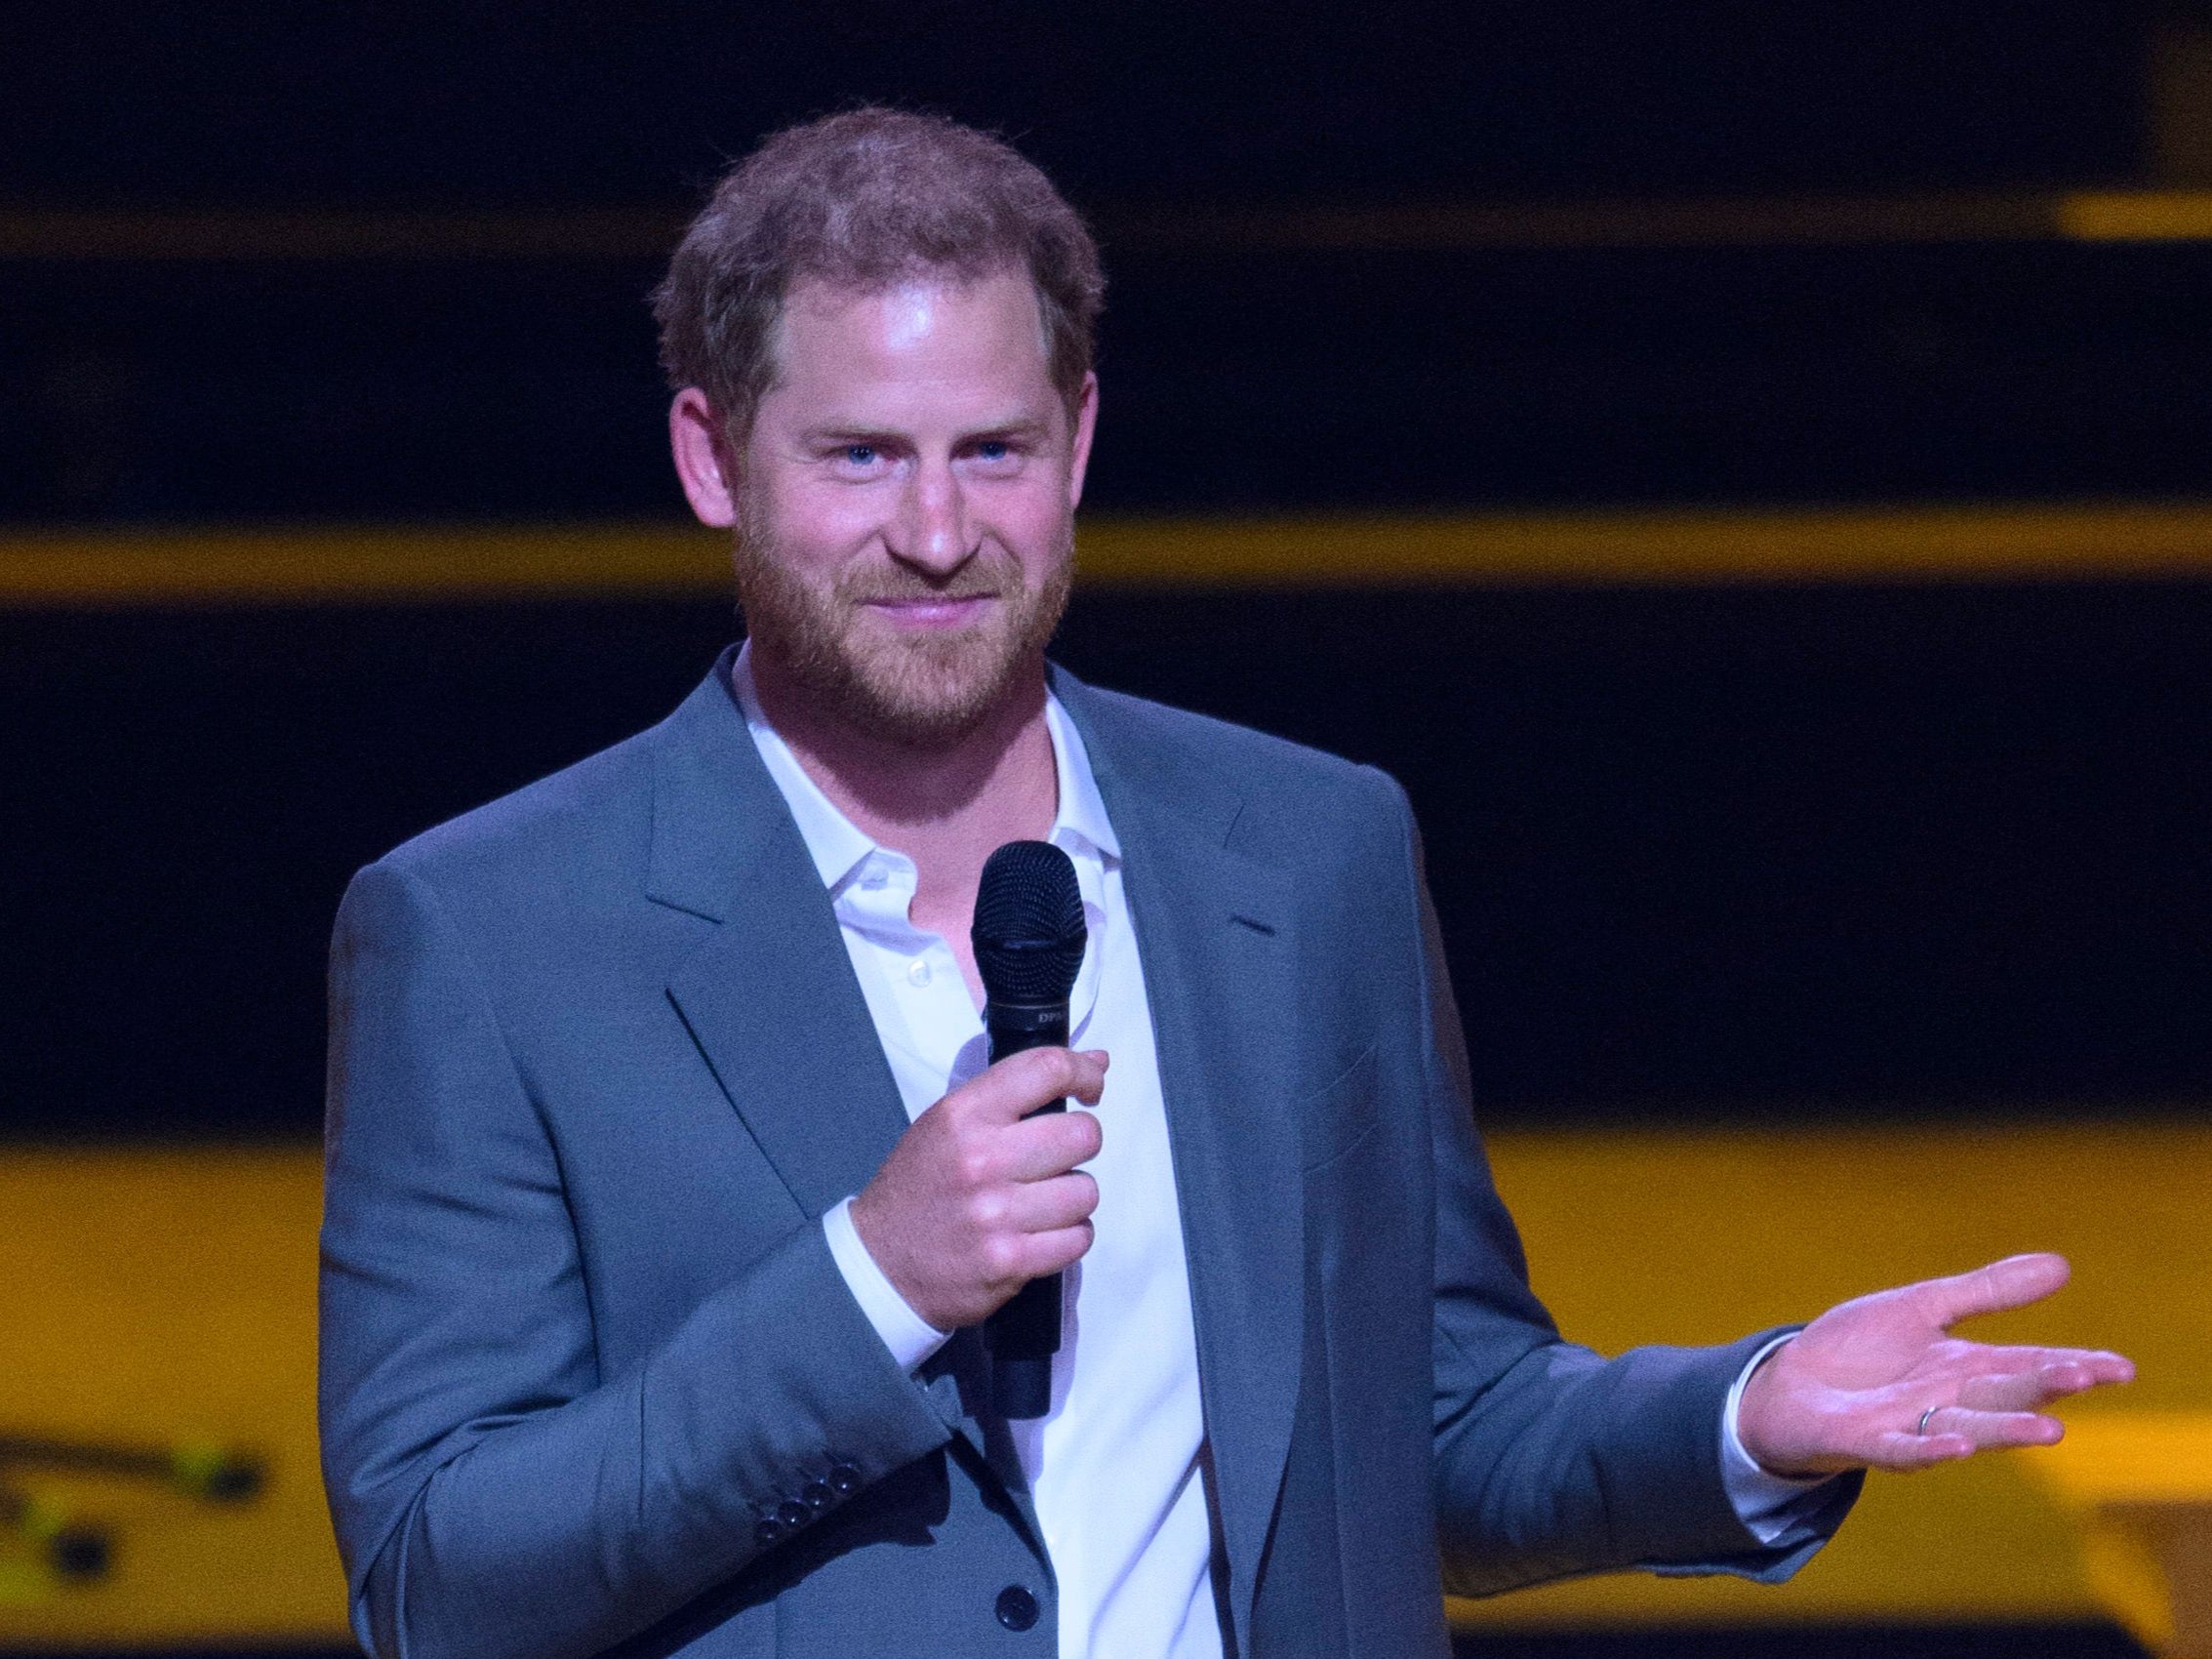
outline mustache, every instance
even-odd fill
[[[966,568],[942,582],[934,582],[919,573],[871,572],[862,579],[838,583],[838,596],[849,603],[941,602],[1003,596],[1010,587],[1020,587],[1020,582],[1008,583],[998,571],[977,571]]]
[[[892,589],[847,590],[842,596],[853,603],[945,602],[1000,596],[1001,589],[990,585],[952,584],[942,587],[919,585],[905,586]]]

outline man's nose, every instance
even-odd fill
[[[892,530],[890,551],[898,558],[937,576],[948,576],[974,553],[963,490],[949,461],[926,461],[915,466],[909,477]]]

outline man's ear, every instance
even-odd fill
[[[687,386],[676,394],[669,411],[669,435],[673,462],[687,500],[699,521],[712,528],[730,528],[737,522],[736,479],[721,423],[702,389]]]
[[[1087,375],[1073,411],[1071,438],[1069,489],[1071,510],[1079,505],[1096,425],[1099,393],[1098,377],[1093,373]]]

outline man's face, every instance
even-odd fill
[[[945,747],[973,730],[1035,662],[1066,605],[1072,572],[1073,525],[1096,397],[1089,384],[1073,416],[1051,382],[1036,299],[1026,276],[1008,273],[962,284],[930,282],[870,294],[802,282],[787,296],[780,331],[777,377],[737,458],[738,587],[756,653],[804,692],[861,729],[921,748]]]

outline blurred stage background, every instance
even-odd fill
[[[657,719],[733,631],[717,539],[686,526],[666,465],[646,292],[699,186],[766,129],[864,97],[919,102],[1003,130],[1056,174],[1105,240],[1104,424],[1081,533],[1087,575],[1059,650],[1077,671],[1387,765],[1421,808],[1499,1175],[1562,1322],[1598,1345],[1720,1338],[1875,1284],[2033,1245],[2073,1254],[2077,1287],[2010,1329],[2128,1347],[2144,1364],[2136,1390],[2078,1409],[2079,1445],[2212,1489],[2195,1414],[2210,1407],[2212,874],[2203,844],[2212,789],[2212,6],[1887,0],[1763,6],[1388,2],[1338,14],[1275,7],[57,8],[10,19],[0,60],[0,1649],[319,1652],[343,1643],[342,1599],[313,1467],[311,1371],[324,941],[345,876],[398,839]],[[1836,1545],[1790,1589],[1607,1580],[1455,1608],[1468,1655],[2130,1654],[2160,1618],[2143,1534],[2084,1533],[2079,1478],[2016,1461],[1878,1484]],[[154,1448],[257,1452],[268,1482],[244,1504],[28,1456],[38,1436]],[[105,1573],[58,1572],[56,1529],[107,1526]]]

